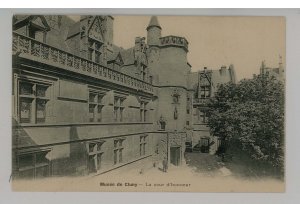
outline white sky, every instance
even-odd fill
[[[259,68],[262,60],[266,60],[267,66],[274,67],[278,67],[279,55],[283,56],[283,63],[285,63],[285,19],[280,17],[219,17],[189,16],[185,17],[181,16],[157,16],[162,29],[162,36],[172,35],[176,35],[184,37],[189,41],[189,47],[188,60],[192,67],[192,71],[196,71],[206,66],[209,69],[217,69],[224,65],[234,64],[238,80],[245,78],[251,78],[253,74],[259,73]],[[114,44],[126,48],[133,47],[135,37],[140,36],[147,36],[146,28],[150,20],[151,16],[114,16]],[[73,19],[78,20],[79,16],[71,16]]]

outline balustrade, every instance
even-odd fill
[[[125,74],[109,68],[102,65],[83,58],[67,52],[56,48],[49,45],[23,35],[13,32],[13,46],[12,44],[13,54],[18,53],[20,57],[26,58],[55,66],[60,68],[70,70],[82,74],[105,80],[125,86],[146,92],[153,93],[153,86],[148,83]]]

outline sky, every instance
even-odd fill
[[[279,56],[282,56],[283,63],[285,64],[285,18],[281,17],[234,17],[190,16],[158,16],[158,20],[162,29],[162,36],[173,35],[185,37],[189,43],[188,61],[192,66],[192,71],[202,70],[204,66],[210,69],[219,69],[222,65],[229,66],[230,64],[234,65],[238,80],[245,78],[251,78],[254,74],[258,74],[261,63],[264,59],[268,67],[278,67],[279,60]],[[147,33],[146,28],[150,20],[151,16],[114,16],[114,44],[124,48],[129,48],[133,46],[135,37],[146,37]],[[79,20],[78,16],[69,16],[75,20]]]

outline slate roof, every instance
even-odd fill
[[[76,35],[80,33],[80,21],[77,22],[71,26],[69,28],[68,32],[67,39],[71,38],[71,37]]]
[[[134,47],[121,51],[121,56],[124,62],[124,65],[129,65],[134,64],[135,60],[135,58]]]
[[[147,30],[152,27],[157,27],[161,29],[161,27],[158,21],[157,16],[152,16],[149,23],[147,27]]]

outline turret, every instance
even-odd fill
[[[159,24],[158,20],[156,16],[152,16],[150,21],[149,24],[146,29],[147,31],[147,44],[150,46],[158,46],[160,42],[159,38],[161,37],[161,28]]]

